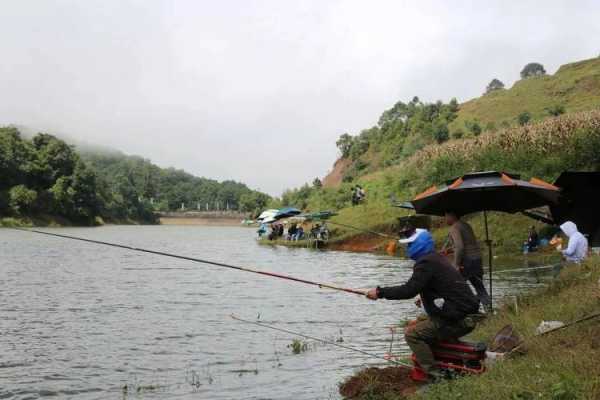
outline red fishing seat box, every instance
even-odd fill
[[[480,374],[485,371],[485,367],[484,363],[486,356],[487,347],[485,343],[475,342],[467,342],[458,340],[453,342],[439,342],[431,345],[432,350],[437,364],[443,374],[449,377],[465,374]],[[427,373],[419,366],[414,353],[411,358],[413,365],[410,376],[414,381],[427,381]]]

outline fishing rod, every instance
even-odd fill
[[[382,237],[388,238],[396,240],[400,239],[401,238],[395,236],[389,235],[379,232],[353,226],[341,223],[335,222],[334,222],[330,220],[326,222],[328,223],[340,226],[345,227],[359,231],[376,235]]]
[[[600,317],[600,313],[593,313],[578,319],[557,327],[547,330],[547,331],[535,334],[534,337],[538,337],[543,336],[572,326],[586,321]],[[525,344],[527,340],[522,340],[519,344],[507,353],[505,355],[509,355],[521,349]]]
[[[296,336],[302,337],[307,339],[314,340],[326,344],[331,345],[348,350],[360,353],[367,356],[384,360],[398,365],[407,367],[412,369],[412,365],[395,360],[386,358],[382,356],[352,347],[344,345],[328,340],[315,337],[301,333],[281,328],[263,323],[262,322],[246,320],[238,317],[231,313],[230,317],[235,320],[241,322],[281,332],[290,334]]]
[[[140,252],[169,257],[201,263],[231,269],[258,274],[297,282],[329,289],[366,296],[367,291],[363,290],[340,287],[330,284],[312,281],[287,275],[253,269],[209,260],[178,255],[170,253],[129,246],[121,244],[95,240],[73,236],[47,232],[32,229],[16,228],[10,228],[15,230],[74,240],[90,243],[97,244],[119,248]]]

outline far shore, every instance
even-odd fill
[[[187,225],[210,226],[241,226],[241,219],[237,218],[206,218],[184,217],[160,217],[160,225]]]

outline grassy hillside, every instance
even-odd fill
[[[376,125],[363,130],[355,136],[343,134],[336,143],[343,157],[336,163],[333,170],[323,181],[326,187],[336,187],[343,182],[349,182],[394,165],[399,165],[425,147],[444,143],[450,139],[471,138],[490,132],[501,135],[503,130],[554,118],[559,115],[592,110],[600,108],[600,57],[562,66],[554,75],[533,76],[516,82],[512,88],[492,90],[478,98],[459,104],[453,99],[449,102],[424,103],[416,97],[407,103],[398,102],[382,113]]]
[[[548,117],[548,109],[555,106],[563,106],[566,112],[582,111],[600,107],[600,58],[595,58],[561,66],[555,74],[528,78],[517,81],[510,89],[493,91],[480,97],[461,104],[457,117],[450,125],[450,132],[465,128],[465,122],[478,120],[483,129],[491,123],[497,128],[508,125],[515,125],[517,116],[523,112],[529,112],[534,120],[539,120]]]
[[[562,115],[524,126],[484,133],[477,137],[450,140],[440,145],[429,145],[418,151],[412,156],[395,165],[359,177],[351,182],[343,182],[336,188],[306,187],[288,192],[284,199],[285,204],[299,205],[311,211],[327,209],[339,210],[339,214],[332,221],[374,230],[391,231],[398,218],[409,213],[404,210],[392,207],[390,201],[392,197],[402,200],[410,199],[428,187],[469,171],[500,170],[521,173],[523,178],[537,177],[553,182],[563,170],[600,170],[600,110]],[[492,234],[495,246],[504,248],[508,252],[518,251],[528,226],[534,221],[526,217],[518,215],[497,214],[491,219]],[[354,207],[350,205],[351,187],[358,182],[366,189],[367,197],[366,204]],[[350,229],[332,226],[335,238],[345,239],[358,233]],[[473,220],[479,238],[483,236],[482,226],[477,215]],[[438,240],[444,237],[444,229],[433,232]]]
[[[392,232],[399,216],[408,215],[407,211],[391,207],[391,199],[408,200],[430,186],[471,171],[496,170],[520,173],[524,179],[536,177],[552,182],[565,170],[600,170],[600,58],[564,65],[553,76],[537,76],[521,80],[509,89],[495,90],[479,98],[460,105],[453,101],[446,104],[440,102],[426,104],[415,98],[408,103],[399,102],[383,112],[376,126],[364,130],[357,136],[342,135],[337,144],[344,157],[336,162],[335,170],[322,182],[286,192],[282,199],[282,205],[291,205],[314,211],[327,209],[340,211],[333,221],[373,230]],[[507,252],[518,251],[528,226],[534,221],[521,215],[498,214],[492,217],[492,233],[494,244]],[[476,133],[471,129],[459,138],[451,132],[476,119],[482,127],[492,122],[496,127]],[[361,184],[367,191],[367,203],[353,208],[350,204],[352,186]],[[359,233],[350,229],[332,226],[335,238],[345,240]],[[521,126],[515,120],[518,114],[524,111],[531,112],[532,120]],[[551,115],[546,109],[562,105],[565,113],[557,116]],[[483,237],[482,226],[478,216],[473,216],[473,221],[479,237]],[[439,241],[444,238],[445,231],[439,228],[433,233]]]

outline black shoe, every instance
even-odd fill
[[[442,370],[438,368],[435,368],[428,371],[427,372],[427,382],[430,383],[437,383],[445,379],[446,379],[446,375]]]

